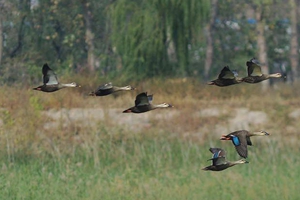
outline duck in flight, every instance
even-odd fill
[[[111,94],[115,92],[122,91],[127,91],[134,90],[136,89],[131,86],[130,85],[122,87],[115,86],[114,87],[110,81],[109,83],[103,84],[105,85],[101,85],[96,89],[98,90],[93,91],[88,95],[93,96],[105,96]]]
[[[244,164],[249,162],[244,159],[243,159],[236,161],[227,161],[225,157],[225,152],[223,149],[219,148],[210,148],[209,150],[213,155],[211,159],[208,159],[212,161],[212,165],[206,167],[201,170],[210,171],[221,171],[233,166],[240,164]]]
[[[226,135],[221,135],[223,136],[219,139],[222,140],[231,140],[237,152],[241,157],[246,158],[247,158],[248,154],[247,145],[253,146],[252,145],[252,141],[251,143],[250,137],[255,136],[269,136],[270,134],[265,131],[262,131],[250,132],[246,130],[240,130],[228,134]]]
[[[153,96],[154,95],[147,95],[146,91],[136,96],[135,102],[135,106],[132,107],[123,111],[123,113],[141,113],[145,112],[159,108],[166,108],[173,107],[173,106],[167,103],[157,104],[159,105],[152,104]]]
[[[208,85],[215,85],[221,87],[228,86],[241,83],[242,81],[242,79],[236,76],[238,76],[238,75],[236,71],[231,71],[228,66],[225,66],[221,71],[217,79],[213,80],[209,82],[208,81]]]
[[[261,82],[262,81],[272,78],[280,78],[282,75],[280,73],[268,74],[262,74],[261,67],[258,61],[254,58],[252,58],[252,59],[246,62],[247,68],[248,76],[243,78],[242,81],[248,83],[252,83],[252,84]]]
[[[71,87],[80,87],[79,85],[73,82],[74,83],[70,83],[62,84],[64,83],[59,83],[56,75],[54,71],[49,67],[47,63],[45,64],[44,64],[42,69],[43,77],[43,85],[42,85],[32,89],[35,90],[46,92],[53,92],[64,88]]]

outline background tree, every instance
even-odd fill
[[[296,0],[291,0],[289,1],[290,9],[291,29],[290,49],[290,60],[292,72],[292,80],[296,81],[299,77],[298,78],[298,73],[299,69],[298,68],[299,58],[298,35],[297,26],[298,22],[297,17],[297,7]]]
[[[207,80],[209,75],[209,73],[213,60],[213,44],[214,24],[216,19],[218,3],[218,0],[212,0],[211,5],[210,17],[209,21],[206,26],[205,30],[207,46],[206,44],[206,53],[204,71],[204,76],[205,80]]]
[[[184,1],[161,0],[149,1],[130,1],[122,0],[114,2],[110,7],[110,12],[112,28],[112,44],[115,49],[115,53],[120,56],[122,66],[122,70],[129,78],[136,77],[143,78],[164,75],[174,75],[185,76],[188,74],[190,63],[190,56],[189,51],[194,41],[200,33],[203,22],[208,12],[209,5],[209,1],[190,0]],[[172,58],[168,52],[171,47],[175,51]]]
[[[1,64],[2,80],[13,83],[21,78],[25,80],[40,81],[35,74],[40,73],[41,63],[48,62],[62,72],[75,72],[84,70],[88,73],[97,72],[102,75],[109,75],[121,77],[125,79],[141,79],[159,76],[166,77],[184,77],[191,76],[211,78],[216,76],[222,67],[228,65],[233,69],[239,70],[241,77],[246,74],[245,62],[253,57],[257,57],[263,65],[264,74],[278,69],[279,63],[291,64],[295,79],[298,75],[295,71],[298,65],[298,51],[296,46],[298,39],[295,33],[297,22],[290,11],[293,1],[288,4],[280,1],[270,0],[259,1],[251,0],[244,2],[233,0],[220,1],[190,0],[155,0],[151,1],[141,0],[121,0],[117,1],[107,0],[100,1],[92,0],[83,0],[76,2],[69,0],[10,1],[2,0],[1,9],[3,47]]]
[[[0,67],[1,65],[2,56],[3,48],[3,17],[4,7],[4,3],[2,2],[0,2],[0,14],[1,12],[0,17]]]

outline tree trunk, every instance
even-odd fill
[[[256,29],[257,35],[258,54],[258,60],[260,61],[261,65],[262,73],[264,74],[268,74],[269,72],[268,64],[267,51],[266,41],[264,33],[265,21],[262,16],[262,11],[261,6],[257,6],[259,7],[256,7],[255,11],[257,23]],[[263,90],[266,90],[270,85],[270,81],[268,80],[262,82],[262,86]]]
[[[212,0],[211,4],[210,19],[205,29],[206,37],[206,43],[207,41],[206,48],[206,54],[204,70],[204,79],[208,81],[210,69],[212,64],[213,56],[213,26],[215,19],[217,11],[217,6],[218,0]]]
[[[91,17],[91,12],[89,8],[89,3],[85,0],[83,0],[82,3],[84,12],[85,26],[86,30],[85,35],[85,41],[87,45],[88,51],[88,55],[87,60],[88,68],[90,72],[94,72],[95,70],[95,61],[94,48],[95,50],[94,43],[94,35],[92,31],[92,26],[91,21],[92,15]]]
[[[291,45],[290,52],[290,59],[292,74],[292,81],[297,81],[298,77],[298,58],[299,60],[298,51],[298,42],[297,23],[297,7],[296,2],[295,0],[291,0],[289,1],[290,5],[290,10],[291,26],[291,30],[290,47]]]
[[[0,14],[0,67],[1,65],[3,50],[3,23],[1,22],[3,22],[2,18],[2,14]],[[3,13],[2,11],[0,12]],[[3,9],[0,9],[1,10]]]

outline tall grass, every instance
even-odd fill
[[[158,110],[139,115],[122,114],[122,110],[133,104],[136,93],[126,92],[102,98],[86,97],[91,87],[78,90],[67,89],[51,94],[41,93],[18,87],[0,87],[1,120],[0,135],[0,199],[298,199],[299,195],[297,190],[300,183],[300,164],[298,143],[299,137],[297,120],[289,117],[290,113],[299,107],[299,92],[292,87],[283,85],[265,92],[261,92],[258,85],[241,85],[225,88],[207,87],[196,81],[188,80],[153,80],[136,84],[140,92],[145,90],[155,94],[153,102],[158,103],[166,101],[173,104],[176,108],[168,110]],[[272,136],[252,139],[254,146],[249,148],[249,164],[237,166],[221,172],[207,172],[200,169],[211,164],[208,160],[211,156],[208,147],[222,147],[227,151],[227,160],[235,160],[239,158],[231,143],[219,140],[220,135],[228,133],[227,120],[234,116],[232,110],[239,107],[262,111],[268,115],[268,121],[263,124],[250,124],[251,130],[263,129],[271,133]],[[48,117],[44,114],[50,110],[72,109],[70,108],[101,108],[108,111],[103,117],[92,124],[75,121],[71,118],[66,121],[62,116],[56,119]],[[207,108],[217,108],[225,111],[216,116],[202,116],[198,113]],[[120,114],[115,116],[109,114],[109,109],[120,109]],[[55,121],[59,123],[49,128],[44,125]],[[128,120],[126,125],[118,122],[124,118]],[[224,127],[221,132],[216,132],[216,126]]]

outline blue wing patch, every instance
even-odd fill
[[[218,158],[221,152],[222,151],[218,151],[213,154],[213,159]]]
[[[238,137],[236,136],[232,136],[232,141],[235,146],[239,146],[240,145],[240,141]]]
[[[213,158],[218,158],[219,152],[217,152],[213,154]]]

